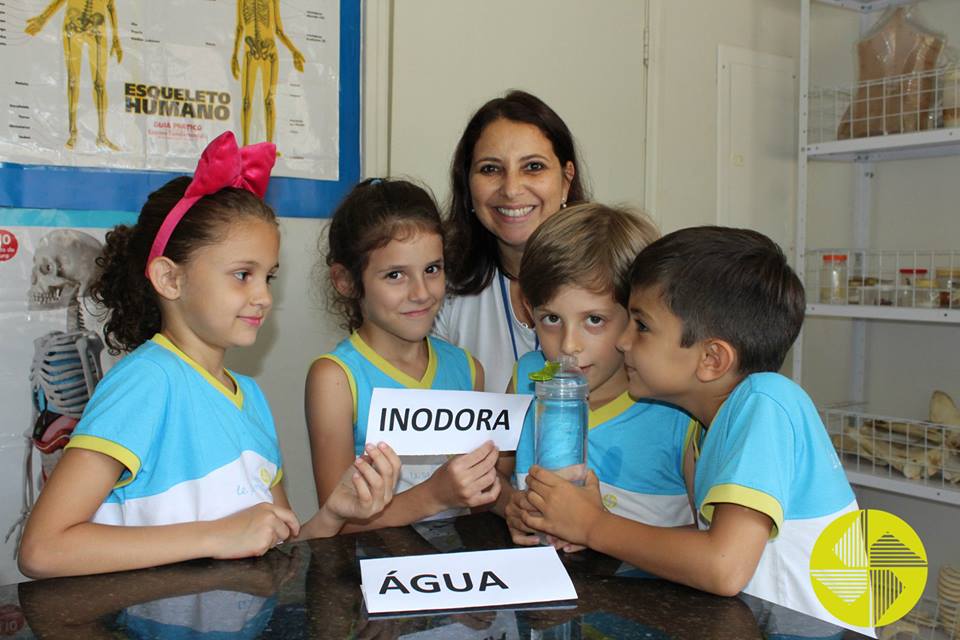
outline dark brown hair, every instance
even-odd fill
[[[778,371],[800,330],[805,315],[805,295],[803,286],[779,246],[763,234],[751,230],[711,226],[684,229],[670,233],[642,250],[631,268],[630,278],[633,289],[659,289],[664,303],[683,324],[681,346],[688,347],[703,339],[716,338],[729,342],[737,352],[739,364],[738,372],[744,375],[756,372]]]
[[[519,277],[520,286],[524,296],[532,307],[540,307],[553,299],[561,287],[573,285],[600,294],[609,293],[626,308],[630,290],[630,268],[638,253],[661,235],[656,226],[646,214],[595,203],[582,203],[562,210],[547,219],[530,236],[522,258]]]
[[[356,186],[336,208],[328,232],[325,264],[329,267],[338,264],[345,268],[351,280],[352,289],[349,295],[342,294],[333,286],[328,287],[331,305],[343,316],[343,327],[349,331],[358,329],[363,321],[360,303],[364,295],[362,277],[371,252],[388,244],[391,240],[407,238],[418,232],[435,233],[443,238],[441,218],[432,196],[423,188],[407,181],[374,178],[365,180]]]
[[[475,146],[486,127],[495,121],[502,119],[536,126],[550,142],[562,168],[570,161],[576,170],[568,192],[567,201],[571,204],[586,201],[588,197],[581,176],[581,166],[573,137],[567,126],[557,113],[537,97],[520,90],[511,90],[504,97],[491,100],[482,106],[469,121],[457,145],[451,165],[451,198],[446,224],[451,261],[448,267],[448,285],[452,293],[463,295],[477,294],[489,284],[499,263],[499,254],[496,237],[481,224],[473,210],[469,181]]]
[[[166,215],[183,196],[191,181],[190,177],[179,177],[172,180],[149,195],[134,226],[120,225],[107,233],[103,253],[96,259],[101,274],[91,287],[91,296],[108,310],[103,332],[111,353],[129,352],[150,338],[161,329],[161,312],[156,293],[145,275],[146,263],[152,243]],[[250,217],[276,223],[276,216],[272,209],[258,197],[245,190],[231,187],[203,197],[194,204],[176,226],[162,254],[177,263],[186,264],[197,249],[225,239],[229,224]]]

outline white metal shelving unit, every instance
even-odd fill
[[[903,133],[831,140],[811,139],[811,94],[810,75],[811,3],[815,2],[859,12],[861,34],[872,27],[880,11],[895,6],[910,4],[910,0],[801,0],[801,26],[799,80],[800,84],[797,213],[795,263],[808,288],[807,316],[815,317],[848,318],[852,320],[852,368],[849,399],[853,405],[864,403],[867,353],[866,325],[870,322],[886,321],[949,324],[960,324],[960,309],[953,301],[944,308],[918,308],[888,304],[825,304],[820,302],[806,263],[810,256],[806,245],[808,170],[808,163],[818,161],[852,162],[855,166],[854,203],[852,214],[853,245],[849,248],[850,253],[868,251],[875,162],[894,160],[960,155],[960,128],[917,130]],[[948,482],[946,469],[937,478],[908,479],[889,465],[863,464],[862,451],[845,452],[842,457],[851,483],[948,504],[960,505],[960,483]],[[803,333],[793,349],[793,377],[801,383],[803,372]],[[844,418],[861,425],[872,416],[843,409],[850,414]],[[821,408],[832,436],[841,433],[846,427],[830,427],[830,410]],[[893,439],[886,442],[889,447],[903,446],[903,442]],[[827,124],[835,129],[839,122]]]

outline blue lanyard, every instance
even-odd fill
[[[511,303],[504,277],[502,273],[498,271],[499,282],[504,308],[506,323],[510,336],[515,362],[519,358],[513,324],[514,321],[511,312]],[[535,333],[535,346],[534,350],[539,350],[539,340]]]

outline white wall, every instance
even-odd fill
[[[657,140],[654,190],[655,212],[665,232],[689,226],[717,223],[717,49],[722,44],[797,59],[799,52],[799,7],[797,2],[782,0],[725,0],[721,2],[706,0],[659,0],[659,22],[655,25],[657,98],[655,128]]]
[[[390,171],[392,175],[412,175],[428,183],[442,203],[448,196],[449,166],[453,150],[470,115],[486,101],[512,88],[526,89],[543,99],[563,117],[579,143],[594,193],[603,200],[643,204],[643,162],[645,146],[643,36],[647,3],[643,0],[607,0],[595,3],[578,0],[484,0],[400,0],[394,4],[393,57],[391,90]]]

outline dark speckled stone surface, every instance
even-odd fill
[[[254,561],[197,561],[146,570],[26,583],[0,588],[0,635],[27,638],[249,638],[480,639],[538,638],[564,640],[611,638],[746,640],[768,638],[862,638],[756,599],[717,597],[660,580],[618,576],[619,561],[588,551],[563,558],[580,597],[575,607],[463,612],[371,619],[364,612],[360,590],[358,558],[500,548],[511,546],[503,521],[486,513],[433,524],[377,531],[285,545]]]

